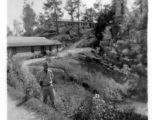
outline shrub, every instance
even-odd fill
[[[60,90],[65,94],[64,98],[66,106],[63,111],[65,111],[66,115],[70,116],[72,114],[71,112],[75,109],[73,105],[77,104],[70,101],[76,98],[73,96],[74,90],[73,90],[72,86],[75,82],[76,83],[80,85],[84,85],[84,83],[89,86],[89,89],[96,90],[100,95],[102,99],[106,100],[106,102],[111,101],[122,101],[121,95],[119,91],[121,90],[122,92],[127,94],[127,92],[123,85],[120,84],[116,82],[112,79],[108,77],[106,77],[100,72],[93,72],[93,67],[95,67],[96,66],[91,67],[91,70],[87,69],[86,69],[83,64],[83,70],[80,62],[71,58],[65,58],[56,60],[54,60],[48,65],[51,67],[59,68],[64,70],[67,76],[63,77],[61,73],[54,73],[58,75],[56,79],[62,79],[64,83],[64,81],[69,82],[69,80],[74,82],[70,82],[68,85],[68,89],[67,87],[62,88],[61,86]],[[70,117],[76,120],[79,119],[89,120],[101,118],[107,120],[114,120],[112,119],[120,120],[125,119],[123,120],[132,119],[130,120],[136,119],[143,120],[147,120],[147,117],[143,117],[130,111],[124,112],[116,111],[113,107],[109,107],[109,104],[106,104],[99,100],[100,101],[92,100],[92,96],[88,96],[80,106],[78,110],[75,111],[74,115]],[[71,96],[73,97],[68,97],[65,95]],[[61,83],[61,82],[62,81],[58,82]],[[61,104],[58,105],[61,106]],[[41,64],[40,62],[39,65]]]
[[[26,91],[28,88],[32,88],[34,92],[33,95],[33,97],[39,98],[40,97],[39,90],[40,92],[40,88],[34,77],[27,71],[22,69],[21,66],[21,62],[22,64],[21,60],[17,59],[19,60],[17,60],[14,62],[12,64],[13,67],[12,68],[8,68],[10,69],[8,73],[7,74],[7,84],[15,89],[20,91],[24,93],[26,93]]]
[[[76,120],[82,120],[80,119],[87,120],[97,120],[101,119],[106,120],[136,120],[134,119],[139,120],[147,120],[149,119],[145,116],[140,115],[135,113],[134,112],[132,109],[128,110],[123,111],[125,112],[118,111],[113,107],[111,107],[107,104],[104,103],[102,99],[96,98],[88,97],[90,98],[85,99],[84,101],[75,113],[75,115],[73,115],[73,119]]]
[[[125,94],[127,94],[127,92],[123,85],[120,85],[122,84],[116,82],[112,79],[104,76],[101,72],[96,72],[90,71],[86,69],[84,69],[85,67],[83,66],[83,69],[80,65],[82,64],[78,63],[72,59],[68,58],[64,58],[66,59],[62,59],[56,60],[51,62],[50,67],[60,68],[64,70],[68,78],[68,80],[73,81],[81,85],[84,85],[86,89],[88,89],[92,92],[94,90],[98,91],[102,97],[108,101],[109,100],[116,100],[121,101],[122,99],[121,95],[119,91],[120,91]]]
[[[26,102],[22,104],[25,107],[29,110],[29,109],[37,113],[37,116],[38,114],[40,118],[44,117],[47,120],[69,120],[65,116],[55,111],[55,110],[48,106],[43,104],[41,101],[41,93],[40,88],[37,82],[36,81],[35,77],[27,71],[25,70],[23,71],[20,64],[20,60],[18,61],[13,62],[13,67],[8,67],[8,69],[10,69],[7,74],[8,74],[7,78],[8,88],[8,92],[11,97],[16,100],[21,100],[23,97],[32,92],[31,96],[30,96]],[[33,73],[36,74],[36,70],[33,70]]]

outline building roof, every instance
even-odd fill
[[[70,19],[58,19],[58,22],[72,22],[72,20]],[[84,23],[97,23],[95,22],[88,22],[79,20],[81,21],[78,22]],[[79,21],[77,20],[73,20],[73,22],[77,22]]]
[[[56,40],[51,40],[47,39],[44,37],[7,37],[7,46],[10,47],[16,47],[31,46],[40,46],[44,45],[42,46],[53,45],[59,45],[63,44]]]

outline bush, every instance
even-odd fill
[[[8,68],[7,79],[7,84],[15,89],[22,91],[22,92],[25,91],[27,83],[26,85],[26,82],[24,76],[21,71],[20,65],[14,64],[11,65],[13,66]]]
[[[41,101],[41,94],[40,87],[36,81],[35,76],[34,76],[28,72],[30,71],[22,70],[20,63],[20,60],[12,63],[13,64],[13,68],[9,67],[7,68],[9,69],[7,74],[8,74],[7,78],[8,88],[7,87],[9,95],[15,100],[20,100],[24,97],[28,95],[30,93],[32,93],[30,97],[29,97],[27,101],[22,104],[25,107],[29,110],[29,109],[37,113],[41,119],[42,117],[45,118],[47,120],[68,120],[68,118],[64,117],[65,116],[61,114],[55,111],[55,110],[48,106],[43,104]],[[33,70],[34,75],[36,74],[36,70]]]
[[[61,59],[53,61],[50,63],[50,67],[60,68],[64,70],[68,78],[68,80],[73,81],[83,86],[90,91],[93,92],[93,90],[95,90],[99,92],[102,97],[108,101],[109,100],[115,100],[122,101],[122,99],[121,95],[119,91],[120,91],[125,94],[127,94],[127,92],[123,85],[114,81],[113,79],[106,77],[99,72],[93,72],[83,68],[85,68],[84,65],[82,69],[81,64],[74,60],[70,58],[63,58],[65,59]]]
[[[22,69],[21,66],[21,60],[17,59],[19,60],[17,60],[14,62],[12,64],[13,67],[12,68],[8,68],[10,69],[8,73],[7,74],[7,84],[15,89],[20,91],[24,93],[25,95],[26,93],[26,92],[28,88],[32,88],[32,89],[34,93],[33,92],[33,97],[39,98],[40,96],[40,88],[37,82],[36,83],[36,79],[27,71]]]
[[[111,107],[107,104],[105,104],[105,103],[102,99],[98,98],[95,98],[95,96],[92,100],[92,97],[90,97],[84,100],[84,101],[76,112],[74,116],[73,117],[74,120],[101,120],[99,119],[108,120],[147,120],[149,119],[145,116],[140,115],[133,112],[133,110],[129,109],[131,110],[125,110],[124,112],[118,111],[112,106]]]
[[[43,115],[43,118],[45,118],[45,120],[68,120],[68,118],[67,118],[63,115],[62,115],[57,112],[52,108],[48,106],[43,104],[43,103],[36,99],[32,98],[33,99],[29,99],[24,105],[26,107],[31,110],[35,112],[39,115],[40,119]]]

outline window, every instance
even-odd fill
[[[31,52],[34,53],[34,47],[31,47]]]
[[[41,46],[41,51],[46,51],[46,46]]]

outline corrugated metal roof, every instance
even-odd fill
[[[59,19],[58,22],[72,22],[72,20],[70,19]],[[82,23],[97,23],[95,22],[88,22],[79,20],[81,21],[78,22]],[[73,20],[73,22],[77,22],[79,21],[77,20]]]
[[[58,45],[63,44],[56,40],[51,40],[47,39],[44,37],[7,37],[7,46],[10,47],[15,47],[19,46],[17,47],[21,46],[19,47],[24,46],[35,46],[50,45]]]

